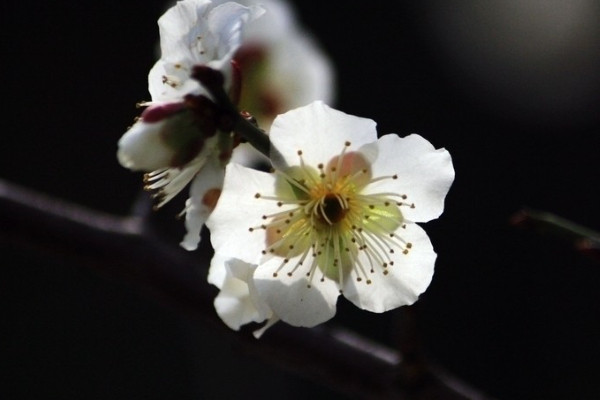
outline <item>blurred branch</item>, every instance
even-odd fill
[[[152,291],[156,295],[177,305],[185,311],[204,318],[211,328],[228,337],[242,350],[335,389],[352,397],[374,399],[486,399],[483,395],[443,371],[428,364],[411,362],[412,356],[403,360],[401,353],[372,342],[347,330],[330,326],[308,329],[296,328],[281,324],[276,325],[260,340],[255,340],[248,330],[240,333],[228,330],[217,317],[212,305],[216,292],[197,271],[199,261],[207,267],[208,259],[199,260],[198,253],[188,253],[175,246],[165,244],[153,233],[144,217],[146,213],[138,205],[132,216],[120,217],[95,211],[34,192],[0,180],[0,240],[41,250],[58,251],[69,257],[93,266],[98,270],[125,278]]]
[[[524,208],[513,214],[510,218],[510,223],[515,226],[532,230],[537,233],[543,235],[550,235],[572,243],[574,248],[578,251],[600,262],[600,233],[588,228],[556,215],[548,212]]]

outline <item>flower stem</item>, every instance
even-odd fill
[[[202,65],[194,67],[192,77],[199,81],[208,91],[212,97],[212,99],[231,120],[233,131],[238,134],[260,152],[268,158],[275,158],[282,159],[277,149],[273,147],[267,134],[262,130],[245,119],[231,101],[224,89],[224,78],[222,73],[209,67]]]
[[[575,248],[579,251],[594,258],[600,260],[600,233],[564,218],[548,212],[544,211],[529,209],[522,209],[513,215],[510,220],[511,224],[516,226],[529,228],[541,234],[549,234],[566,240],[572,242]]]

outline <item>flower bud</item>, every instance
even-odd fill
[[[175,167],[182,167],[196,157],[204,145],[205,138],[214,135],[214,121],[204,121],[205,118],[199,118],[194,111],[187,108],[185,103],[167,103],[150,106],[143,112],[140,118],[120,140],[117,156],[119,161],[124,167],[134,170],[152,171],[164,168]]]

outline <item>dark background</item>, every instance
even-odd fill
[[[600,230],[598,199],[592,195],[598,184],[600,68],[600,6],[595,1],[463,1],[450,5],[443,1],[398,2],[324,2],[297,0],[299,16],[333,58],[338,75],[337,109],[377,120],[380,133],[420,133],[438,147],[446,147],[452,154],[457,175],[442,218],[426,225],[439,256],[433,283],[416,306],[423,344],[429,356],[471,384],[500,399],[584,399],[600,397],[600,327],[598,311],[600,264],[574,251],[570,243],[510,227],[509,216],[523,206],[546,210]],[[238,352],[196,318],[162,302],[130,282],[75,264],[56,252],[37,253],[6,240],[0,243],[2,314],[0,396],[4,398],[232,398],[282,395],[292,399],[333,393]],[[125,215],[141,187],[140,176],[119,167],[115,155],[117,141],[137,113],[134,103],[148,98],[146,74],[154,61],[158,32],[156,21],[166,7],[161,1],[3,2],[2,7],[2,144],[0,148],[0,178],[96,209]],[[342,302],[335,320],[387,344],[394,343],[391,317],[359,311]],[[179,232],[164,239],[177,244]]]

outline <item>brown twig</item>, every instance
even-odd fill
[[[310,329],[294,328],[281,323],[270,329],[261,340],[257,340],[248,332],[229,331],[217,318],[212,305],[216,290],[197,274],[198,260],[197,253],[188,253],[177,247],[165,244],[153,234],[140,210],[131,216],[119,217],[95,211],[46,196],[0,180],[0,239],[27,246],[50,249],[84,261],[102,271],[125,278],[142,286],[186,311],[203,318],[239,346],[242,350],[323,384],[355,398],[382,399],[484,399],[484,396],[441,370],[431,367],[421,368],[418,376],[407,380],[401,355],[395,351],[372,342],[343,328],[328,326]]]

